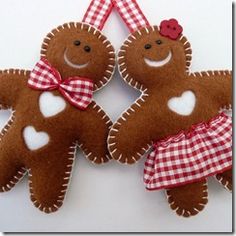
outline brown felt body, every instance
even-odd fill
[[[123,78],[128,84],[142,92],[141,97],[119,118],[110,131],[108,139],[108,146],[112,157],[122,163],[132,164],[138,161],[147,150],[151,147],[152,143],[167,137],[171,135],[175,135],[184,130],[187,131],[191,126],[202,122],[206,122],[218,114],[220,109],[230,107],[232,102],[232,76],[230,71],[210,71],[195,73],[189,71],[192,56],[192,52],[190,44],[185,37],[181,35],[177,40],[172,40],[160,35],[158,27],[154,26],[141,29],[130,35],[121,48],[118,57],[119,69]],[[179,97],[186,91],[190,91],[194,93],[196,97],[196,103],[193,111],[190,115],[186,116],[181,115],[169,109],[168,104],[169,99],[175,97]],[[149,65],[145,62],[145,58],[152,61],[161,61],[168,57],[171,52],[172,57],[165,65],[158,67],[154,67]],[[201,200],[202,192],[196,190],[196,199]],[[195,206],[190,200],[188,208],[194,210]],[[157,40],[161,40],[162,44],[157,44]],[[147,48],[144,46],[148,44],[152,46]],[[179,203],[183,201],[179,199]]]
[[[11,108],[14,112],[11,120],[4,130],[1,136],[0,163],[0,191],[8,191],[14,186],[27,171],[29,172],[29,182],[31,195],[31,199],[36,207],[47,213],[54,212],[62,205],[70,178],[76,150],[77,146],[81,147],[86,157],[94,163],[99,164],[107,162],[110,158],[106,142],[109,129],[112,123],[109,118],[105,113],[94,101],[83,111],[78,109],[71,105],[66,100],[66,108],[60,113],[51,117],[45,118],[39,108],[39,98],[42,92],[31,89],[27,86],[27,81],[29,77],[30,71],[11,70],[0,72],[0,102],[4,108]],[[70,23],[53,31],[50,36],[46,38],[47,44],[43,44],[42,56],[46,57],[51,65],[59,71],[63,79],[73,76],[89,77],[95,84],[95,90],[100,88],[108,82],[113,72],[115,63],[115,58],[114,49],[106,38],[92,26],[85,25],[78,23]],[[23,129],[28,126],[33,126],[37,132],[46,132],[50,138],[49,142],[46,146],[34,151],[28,149],[22,136]],[[68,47],[71,49],[67,56],[75,63],[84,63],[85,60],[89,60],[88,68],[76,70],[65,65],[62,52]],[[92,49],[90,53],[86,52],[74,45],[74,40],[80,40],[85,45],[89,45]],[[52,91],[53,95],[58,96],[63,96],[57,91]]]

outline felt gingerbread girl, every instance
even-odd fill
[[[231,108],[232,91],[231,90],[232,76],[230,71],[210,71],[193,73],[189,71],[192,55],[191,45],[182,33],[183,29],[175,19],[161,21],[160,27],[150,25],[135,0],[113,0],[113,3],[131,32],[119,51],[118,58],[119,69],[122,77],[129,85],[142,92],[141,97],[119,118],[110,131],[108,139],[109,150],[113,158],[121,163],[132,164],[138,161],[152,145],[153,149],[146,159],[144,171],[144,182],[147,189],[151,190],[166,189],[169,205],[179,215],[186,217],[198,214],[208,202],[207,181],[207,176],[216,176],[217,180],[228,190],[232,190],[232,119],[221,111],[226,108]]]
[[[108,162],[110,158],[106,142],[109,129],[112,124],[108,116],[93,100],[93,93],[106,85],[113,75],[115,64],[115,56],[114,49],[110,42],[100,31],[112,9],[112,3],[108,0],[93,0],[90,5],[85,15],[82,23],[71,22],[60,26],[50,32],[43,41],[40,60],[32,71],[11,69],[0,72],[0,101],[2,109],[12,109],[12,115],[8,123],[1,132],[0,153],[0,192],[8,191],[14,187],[24,175],[28,174],[31,199],[35,206],[46,213],[55,212],[62,206],[69,182],[76,152],[77,146],[81,148],[88,160],[97,164]]]

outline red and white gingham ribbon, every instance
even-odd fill
[[[181,132],[181,133],[156,143],[154,150],[146,159],[144,171],[144,182],[148,190],[166,189],[194,182],[224,171],[232,167],[232,118],[222,113],[218,116],[214,118],[208,123],[202,123],[192,127],[192,130],[188,133]]]
[[[92,25],[100,30],[102,30],[103,27],[106,21],[112,10],[113,6],[111,0],[92,0],[85,15],[83,19],[83,22],[87,23],[91,25]]]
[[[89,104],[91,103],[93,94],[93,82],[87,78],[75,77],[70,77],[64,80],[62,80],[60,73],[56,69],[51,66],[45,58],[42,58],[36,65],[32,71],[29,78],[28,83],[29,87],[37,90],[48,91],[54,90],[58,89],[60,92],[67,100],[70,103],[74,106],[82,110],[86,109]]]
[[[117,10],[120,15],[131,32],[131,33],[143,27],[151,26],[150,25],[148,21],[144,15],[136,1],[137,0],[112,0],[113,3]]]

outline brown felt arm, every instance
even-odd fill
[[[21,91],[27,86],[27,80],[29,73],[29,72],[21,70],[12,70],[14,69],[7,71],[0,71],[0,104],[7,107],[13,107],[17,104],[17,100],[20,95]]]
[[[146,102],[143,102],[142,97],[126,112],[123,115],[113,126],[109,134],[108,143],[109,149],[111,154],[114,159],[122,163],[126,163],[131,164],[135,163],[149,148],[153,140],[153,134],[158,134],[159,124],[157,119],[155,123],[155,115],[150,115],[150,113],[155,113],[154,109],[150,108],[151,100],[150,102],[148,97]]]
[[[0,133],[0,192],[3,192],[11,190],[20,180],[26,172],[24,165],[18,158],[19,154],[19,151],[15,148],[15,144],[13,141],[16,134],[16,132],[8,132],[9,126],[7,125],[4,130]],[[8,148],[10,147],[8,146],[12,147],[14,144],[14,148]],[[9,124],[11,123],[10,121]]]
[[[82,112],[82,119],[80,113],[80,122],[77,135],[79,140],[79,144],[81,148],[85,154],[88,159],[94,163],[99,164],[109,161],[110,158],[109,153],[107,146],[107,138],[110,126],[113,125],[109,118],[101,108],[93,101],[86,110]]]
[[[200,82],[201,86],[207,94],[208,98],[213,100],[213,102],[217,104],[218,109],[225,107],[229,107],[232,103],[232,73],[229,71],[217,71],[213,72],[203,72],[197,76]]]
[[[20,180],[24,175],[26,172],[25,168],[14,160],[14,154],[10,150],[6,150],[1,147],[0,152],[0,192],[5,192],[11,190]]]

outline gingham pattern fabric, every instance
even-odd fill
[[[112,0],[113,3],[120,15],[131,32],[131,33],[143,27],[146,27],[150,25],[148,21],[141,10],[139,6],[135,0]]]
[[[103,27],[106,21],[112,10],[113,6],[111,0],[92,0],[90,5],[83,19],[83,22],[92,25],[100,30],[102,30]]]
[[[86,78],[76,77],[72,77],[62,80],[60,73],[56,69],[51,66],[45,58],[42,58],[36,65],[30,74],[28,81],[28,86],[33,89],[45,91],[49,91],[58,89],[63,96],[64,96],[69,103],[78,108],[82,110],[86,109],[89,104],[90,104],[92,100],[93,90],[93,82]]]
[[[189,183],[191,183],[222,172],[232,167],[232,118],[222,113],[213,119],[208,123],[202,123],[192,127],[190,132],[186,133],[182,132],[165,140],[159,142],[154,145],[154,150],[149,155],[145,163],[144,174],[144,182],[147,189],[150,190],[165,189],[175,187]]]

